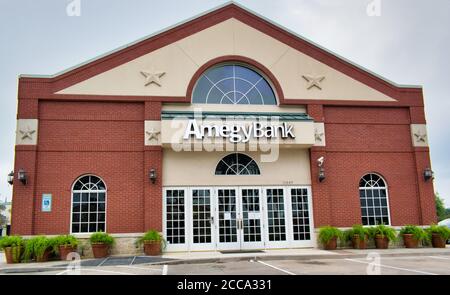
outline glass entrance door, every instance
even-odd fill
[[[241,249],[247,249],[256,248],[260,249],[264,248],[264,243],[262,233],[263,221],[261,193],[261,189],[257,188],[244,188],[240,189],[241,211],[240,217],[241,227]]]
[[[264,248],[264,244],[262,232],[263,222],[261,195],[261,189],[257,188],[243,188],[241,189],[233,188],[227,189],[217,189],[217,198],[218,206],[217,210],[218,216],[218,250],[232,249],[237,250],[241,249]]]

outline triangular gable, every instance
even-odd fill
[[[274,75],[282,90],[284,100],[344,100],[394,102],[401,87],[370,73],[287,31],[235,4],[231,3],[163,32],[64,73],[49,79],[51,83],[51,92],[60,95],[154,96],[159,97],[186,97],[191,79],[201,66],[215,58],[223,56],[240,56],[253,60],[262,65]],[[145,73],[162,73],[158,83],[152,83],[145,77]],[[323,77],[320,89],[308,83],[307,77]]]

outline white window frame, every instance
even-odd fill
[[[94,174],[84,174],[77,178],[73,183],[71,187],[71,199],[70,216],[69,233],[72,234],[79,235],[95,233],[90,231],[86,232],[73,232],[72,230],[73,216],[73,199],[74,193],[89,193],[93,192],[100,193],[105,193],[105,213],[104,211],[105,217],[105,228],[104,232],[107,232],[107,213],[108,203],[107,205],[108,199],[108,192],[107,194],[108,189],[106,183],[103,179],[103,178]],[[75,184],[82,178],[87,176],[93,176],[99,178],[103,183],[105,187],[105,190],[74,190],[74,188]],[[81,201],[82,199],[80,194],[80,196],[80,204],[81,206]],[[89,214],[90,213],[90,209],[89,208],[88,213]],[[80,222],[79,221],[81,227],[81,220]],[[80,210],[80,215],[81,213],[81,208]],[[80,216],[80,221],[81,219],[81,214]],[[98,223],[98,218],[97,220],[97,225]],[[89,226],[89,221],[88,224]]]
[[[360,187],[358,182],[359,189],[358,190],[358,196],[360,216],[361,224],[362,224],[362,218],[363,218],[361,210],[362,210],[360,192],[361,194],[361,190],[372,190],[372,191],[376,189],[381,190],[379,189],[384,189],[386,193],[386,200],[387,208],[388,224],[384,224],[388,226],[392,225],[392,221],[390,211],[390,206],[389,193],[388,184],[384,177],[379,174],[380,173],[372,172],[368,172],[363,175],[359,178],[359,182],[366,176],[371,174],[380,177],[380,179],[384,182],[384,186],[382,187]],[[367,227],[376,226],[376,224],[366,224],[368,225],[363,225],[363,226]],[[376,218],[377,214],[372,217]],[[365,208],[368,209],[367,205]],[[374,206],[373,209],[375,208]]]

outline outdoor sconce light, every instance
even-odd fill
[[[323,167],[320,167],[318,176],[319,182],[323,182],[324,181],[326,177],[325,176],[325,172]]]
[[[424,173],[424,180],[427,181],[434,178],[434,172],[429,168],[425,168],[423,175]]]
[[[8,174],[7,178],[7,182],[11,185],[13,185],[14,176],[14,172],[12,171]]]
[[[25,170],[21,168],[18,172],[18,180],[22,182],[23,185],[26,185],[27,183],[27,174]]]
[[[150,179],[153,184],[155,184],[157,178],[157,174],[156,170],[152,168],[150,171],[149,176]]]
[[[323,182],[324,181],[326,177],[325,178],[325,173],[324,166],[323,168],[325,158],[323,156],[318,159],[317,160],[317,164],[319,168],[318,178],[319,182]]]

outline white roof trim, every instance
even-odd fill
[[[112,54],[127,48],[145,40],[149,39],[158,35],[196,19],[210,13],[232,4],[233,4],[271,24],[308,43],[328,53],[329,53],[345,62],[350,64],[394,86],[401,88],[422,88],[422,85],[414,85],[398,84],[366,68],[349,60],[346,58],[310,40],[287,28],[246,7],[234,1],[230,1],[206,11],[180,22],[151,34],[127,44],[83,62],[52,75],[19,74],[19,78],[54,78],[61,75],[95,61]]]

